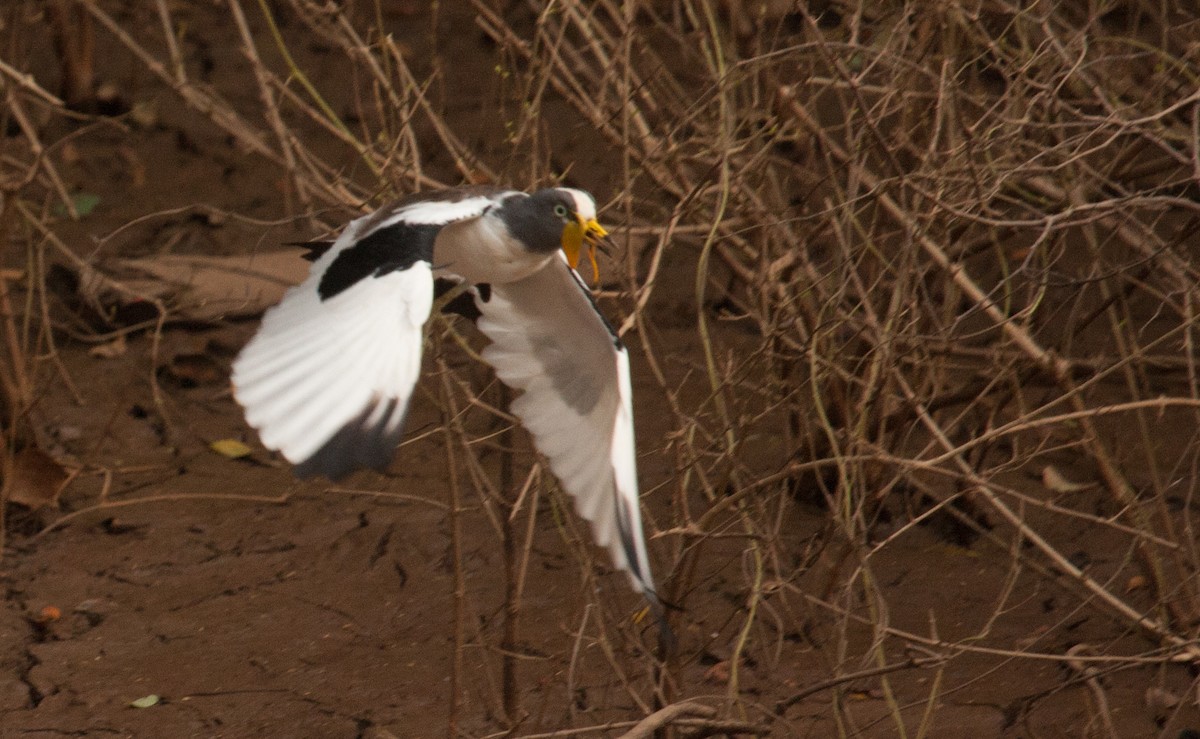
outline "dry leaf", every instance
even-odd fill
[[[169,255],[107,262],[102,269],[84,266],[76,274],[78,296],[100,313],[110,316],[121,315],[132,307],[144,306],[155,312],[153,301],[160,301],[168,306],[173,319],[204,321],[257,315],[280,300],[287,288],[304,281],[311,263],[304,258],[309,250],[302,248],[289,248],[272,252],[224,257],[201,255]],[[139,320],[147,319],[139,314]]]
[[[52,605],[47,605],[40,610],[37,620],[38,623],[45,624],[60,620],[62,615],[61,609]]]
[[[137,699],[130,702],[131,707],[142,709],[152,707],[158,704],[161,700],[159,696],[154,694],[151,694]]]
[[[134,123],[143,128],[149,129],[155,127],[160,121],[157,101],[153,100],[141,100],[133,103],[130,110],[129,117]]]
[[[82,156],[77,145],[72,140],[67,140],[58,147],[63,163],[69,165],[73,165],[77,164],[81,161]]]
[[[133,147],[122,145],[117,148],[117,152],[128,168],[128,173],[131,184],[134,188],[139,188],[144,186],[147,180],[146,169],[145,165]]]
[[[12,458],[5,476],[2,499],[35,510],[45,506],[58,507],[58,498],[68,478],[66,471],[55,460],[35,446],[30,445],[15,453]]]
[[[98,623],[118,608],[117,604],[113,601],[100,598],[89,598],[76,605],[72,610],[73,613],[80,614],[84,616],[94,624]]]
[[[723,684],[727,684],[731,677],[731,668],[728,660],[723,660],[714,664],[706,670],[703,677],[705,681],[712,683]]]
[[[1045,488],[1056,493],[1069,493],[1082,491],[1091,487],[1092,483],[1079,483],[1070,481],[1052,465],[1047,465],[1042,472],[1042,482]]]
[[[124,334],[120,334],[116,338],[109,342],[98,345],[89,350],[89,355],[97,357],[107,359],[117,358],[123,356],[127,351],[127,341]]]
[[[293,248],[284,250],[243,256],[219,257],[200,255],[166,255],[118,262],[121,267],[144,275],[140,285],[142,291],[169,301],[177,317],[195,320],[209,320],[257,314],[279,301],[287,288],[300,282],[307,276],[310,264],[303,256],[308,250]]]
[[[220,364],[206,354],[198,353],[184,353],[174,356],[163,368],[165,375],[173,381],[186,388],[191,388],[208,385],[222,384],[228,381],[228,373]]]
[[[1149,687],[1145,693],[1145,701],[1148,707],[1155,709],[1165,709],[1169,710],[1175,708],[1180,702],[1180,697],[1173,692],[1164,688],[1158,687]]]
[[[234,439],[223,439],[211,442],[210,447],[214,452],[231,459],[236,459],[248,456],[252,453],[252,449],[245,444]]]
[[[1146,577],[1142,575],[1134,575],[1129,578],[1124,592],[1127,594],[1134,591],[1146,588],[1148,583]]]

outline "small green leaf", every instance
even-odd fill
[[[155,694],[151,694],[132,701],[129,705],[132,707],[142,709],[151,707],[156,705],[161,701],[160,696]]]
[[[76,194],[71,198],[76,211],[81,216],[85,216],[90,214],[97,206],[101,200],[100,196],[93,193],[82,192]]]
[[[71,195],[71,203],[77,215],[82,216],[89,215],[97,206],[101,202],[101,198],[98,194],[86,192],[79,192]],[[59,217],[64,217],[68,215],[68,210],[64,204],[60,202],[54,204],[52,209],[55,215]]]

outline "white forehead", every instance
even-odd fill
[[[585,191],[573,188],[559,188],[562,192],[566,193],[572,197],[575,203],[575,210],[578,215],[586,220],[596,219],[596,209],[595,202],[592,196]]]

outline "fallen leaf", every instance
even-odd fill
[[[197,353],[177,354],[162,368],[167,377],[181,386],[187,388],[224,383],[228,381],[228,372],[213,359],[205,354]]]
[[[71,165],[77,164],[81,161],[82,157],[77,145],[73,141],[67,140],[58,147],[64,164]]]
[[[9,461],[0,498],[9,502],[19,504],[33,510],[46,506],[57,507],[59,496],[68,477],[66,471],[52,458],[34,445],[29,445],[14,454]]]
[[[114,517],[109,517],[100,522],[101,529],[106,533],[112,535],[122,535],[138,531],[144,525],[136,524],[128,524]]]
[[[77,216],[86,216],[93,212],[102,199],[98,194],[86,192],[74,193],[70,198],[71,204]],[[57,216],[62,217],[69,215],[69,209],[61,202],[54,205],[53,211]]]
[[[1169,710],[1175,708],[1180,702],[1180,697],[1173,692],[1164,688],[1158,687],[1149,687],[1145,693],[1145,701],[1148,707],[1155,709],[1165,709]]]
[[[139,188],[144,186],[146,182],[146,167],[134,148],[124,145],[117,147],[117,152],[128,168],[128,173],[131,183],[134,188]]]
[[[127,341],[124,334],[120,334],[116,338],[109,342],[95,346],[89,350],[89,355],[105,359],[113,359],[123,356],[127,351]]]
[[[191,320],[209,320],[256,315],[280,300],[287,288],[304,281],[311,264],[303,256],[308,250],[292,248],[273,252],[227,257],[200,255],[164,255],[139,259],[121,260],[112,264],[115,269],[137,275],[129,280],[119,280],[136,293],[161,299],[171,306],[173,317]]]
[[[248,456],[252,453],[252,449],[244,443],[234,439],[223,439],[211,442],[210,447],[213,451],[229,459],[238,459]]]
[[[727,684],[731,677],[731,668],[728,660],[723,660],[714,664],[706,670],[703,676],[704,680],[708,682],[722,684]]]
[[[160,121],[157,101],[153,100],[141,100],[133,103],[130,109],[129,118],[140,127],[148,129],[157,126]]]
[[[1126,594],[1137,590],[1144,589],[1148,583],[1146,577],[1142,575],[1134,575],[1129,578],[1125,590]]]
[[[132,707],[142,709],[152,707],[158,704],[161,700],[159,696],[154,694],[150,694],[132,701],[128,704]]]
[[[61,609],[52,605],[47,605],[40,610],[37,621],[41,624],[45,624],[59,620],[62,616]]]
[[[1082,491],[1092,487],[1092,483],[1079,483],[1070,481],[1051,464],[1043,468],[1042,475],[1042,483],[1048,490],[1058,493],[1069,493]]]
[[[72,610],[73,613],[80,614],[84,616],[94,624],[100,622],[111,613],[117,609],[117,604],[113,601],[100,598],[89,598],[76,605]]]

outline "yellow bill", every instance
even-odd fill
[[[599,277],[598,266],[595,256],[596,247],[599,240],[605,237],[609,233],[595,219],[585,220],[577,217],[577,220],[569,223],[564,227],[562,238],[562,248],[569,264],[575,270],[578,266],[582,250],[586,245],[594,277],[598,281]]]

